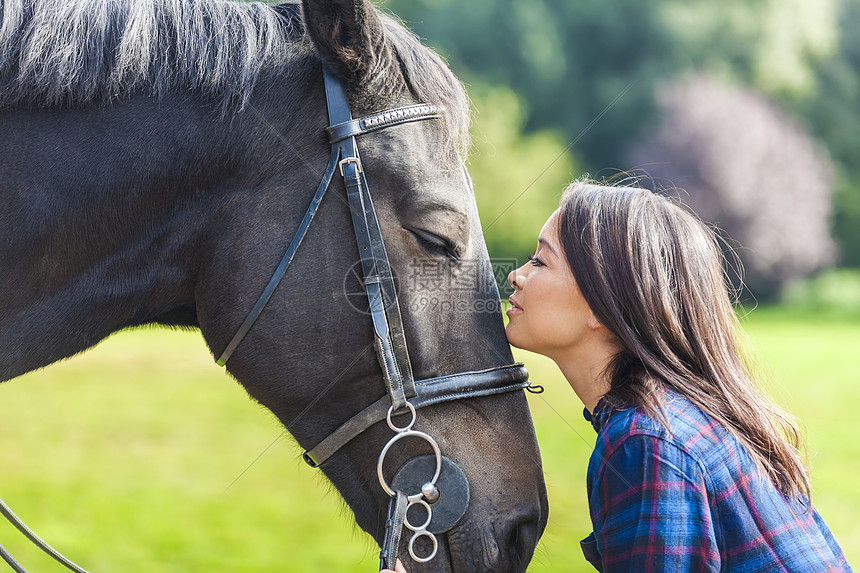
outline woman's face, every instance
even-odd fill
[[[593,329],[588,324],[595,319],[579,288],[566,260],[559,236],[559,211],[555,211],[549,218],[540,232],[537,249],[533,257],[524,265],[509,274],[508,281],[515,290],[509,299],[512,306],[506,311],[509,321],[506,330],[508,340],[513,346],[548,356],[552,358],[559,357],[580,346]]]

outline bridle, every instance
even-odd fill
[[[367,296],[374,333],[374,344],[387,394],[351,418],[303,455],[309,466],[318,467],[354,438],[384,418],[395,434],[382,449],[377,462],[379,483],[391,499],[381,555],[381,567],[394,568],[403,525],[414,532],[408,546],[412,559],[422,562],[432,560],[438,549],[437,534],[452,528],[465,512],[468,501],[468,481],[454,462],[442,456],[438,444],[430,435],[412,429],[416,418],[416,409],[441,402],[513,391],[529,387],[528,374],[522,365],[518,364],[415,381],[413,377],[396,290],[379,224],[359,154],[356,137],[400,124],[440,118],[443,110],[433,105],[421,104],[393,109],[354,119],[340,82],[323,63],[325,88],[330,127],[326,129],[332,149],[327,169],[295,236],[282,261],[257,303],[218,361],[222,365],[248,330],[285,272],[309,225],[337,169],[343,179],[362,267],[362,282]],[[408,437],[421,439],[430,444],[434,453],[429,461],[424,457],[414,458],[402,466],[389,485],[382,472],[387,451],[397,442]],[[412,506],[422,506],[427,515],[423,523],[415,525],[406,516]],[[427,537],[433,548],[428,555],[418,555],[413,544],[421,537]],[[435,524],[432,506],[449,501],[440,524]],[[391,415],[408,412],[412,419],[404,426],[396,426]],[[439,488],[440,475],[450,487]],[[405,491],[410,485],[418,491]]]
[[[436,441],[427,434],[413,429],[417,409],[437,403],[531,388],[525,368],[519,363],[477,371],[464,372],[415,381],[413,377],[394,280],[357,147],[356,137],[400,124],[442,118],[443,109],[428,103],[397,108],[353,119],[345,93],[338,78],[323,64],[325,89],[330,126],[326,130],[332,148],[329,163],[307,210],[279,265],[257,301],[216,362],[223,367],[262,312],[286,272],[307,231],[337,170],[344,182],[362,269],[362,282],[367,296],[374,335],[374,344],[387,394],[348,420],[302,456],[311,467],[318,467],[354,438],[384,418],[395,434],[381,450],[377,463],[377,472],[381,487],[391,498],[385,536],[381,553],[381,567],[394,569],[403,526],[414,532],[407,546],[411,557],[422,563],[435,558],[438,547],[436,536],[454,526],[465,513],[469,498],[468,480],[454,462],[443,456]],[[424,440],[432,447],[433,455],[415,457],[403,464],[389,484],[382,473],[385,456],[395,443],[408,437]],[[0,511],[34,543],[71,570],[81,573],[86,572],[51,548],[30,530],[0,501]],[[427,512],[424,522],[416,525],[406,516],[415,505]],[[433,545],[427,555],[418,555],[414,543],[423,536]],[[0,545],[0,555],[16,572],[26,572]],[[391,417],[408,414],[412,419],[404,426],[395,425]]]
[[[354,119],[340,82],[323,63],[325,89],[330,126],[326,130],[332,148],[328,166],[308,209],[280,264],[261,296],[217,362],[223,365],[257,318],[285,272],[309,226],[337,169],[343,179],[362,267],[362,281],[367,297],[374,334],[374,344],[387,394],[351,418],[302,456],[309,465],[317,468],[345,445],[375,423],[385,419],[395,434],[382,449],[377,462],[379,483],[391,499],[380,565],[393,570],[403,525],[414,533],[408,545],[411,557],[420,563],[432,560],[438,549],[437,534],[452,528],[465,512],[468,501],[468,481],[453,461],[443,457],[436,441],[429,435],[412,429],[416,419],[416,409],[441,402],[508,392],[529,387],[528,374],[522,364],[517,364],[414,381],[396,290],[381,231],[359,154],[356,137],[400,124],[441,118],[443,110],[433,105],[421,104],[393,109]],[[434,452],[430,460],[419,457],[404,463],[389,485],[382,472],[387,451],[397,442],[408,436],[429,442]],[[427,514],[424,523],[415,526],[407,517],[407,511],[414,506],[421,506]],[[427,537],[433,548],[428,555],[418,555],[413,544],[421,537]],[[434,524],[433,505],[447,503],[443,523]],[[408,412],[411,418],[405,426],[398,426],[392,420],[392,415]],[[442,474],[452,491],[438,487]],[[418,491],[407,492],[404,485],[415,487]]]

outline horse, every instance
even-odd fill
[[[399,412],[410,395],[392,391],[389,376],[429,380],[455,373],[493,371],[514,362],[504,334],[496,287],[464,158],[468,147],[469,104],[464,88],[437,54],[367,0],[305,0],[274,5],[226,0],[1,0],[0,5],[0,270],[0,382],[84,351],[119,329],[148,324],[199,329],[214,357],[231,348],[227,369],[256,401],[272,411],[302,448],[311,450],[346,422],[390,393]],[[429,564],[403,557],[410,571],[524,571],[546,524],[548,509],[539,452],[524,392],[513,391],[427,404],[406,428],[372,419],[368,429],[348,438],[319,465],[354,514],[356,523],[382,546],[392,533],[388,484],[391,469],[437,448],[462,471],[468,482],[468,508],[438,540],[438,555]],[[348,107],[360,117],[395,107],[420,116],[361,135],[360,174],[373,191],[373,209],[396,288],[382,285],[386,301],[398,296],[404,312],[392,320],[390,305],[384,308],[402,353],[408,340],[408,364],[385,371],[386,353],[380,350],[373,298],[352,297],[377,282],[356,271],[360,239],[345,180],[336,176],[314,212],[304,210],[320,180],[333,170],[323,68],[341,84]],[[432,440],[400,440],[383,469],[379,451],[392,445],[392,431],[432,436]],[[309,213],[310,217],[279,284],[272,275]],[[237,332],[260,303],[254,322],[237,341]],[[360,164],[357,157],[339,165],[341,174]]]

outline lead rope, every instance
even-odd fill
[[[67,568],[77,573],[89,573],[71,561],[54,549],[44,541],[34,532],[0,499],[0,513],[26,537],[34,544],[58,562]],[[18,573],[27,573],[27,572],[0,544],[0,555],[12,569]]]
[[[7,564],[17,573],[27,573],[13,557],[6,550],[1,544],[0,546],[0,555]]]

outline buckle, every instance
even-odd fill
[[[356,168],[356,177],[360,174],[362,170],[360,160],[356,157],[347,157],[338,162],[338,166],[342,177],[345,177],[343,170],[344,164],[355,164]]]

